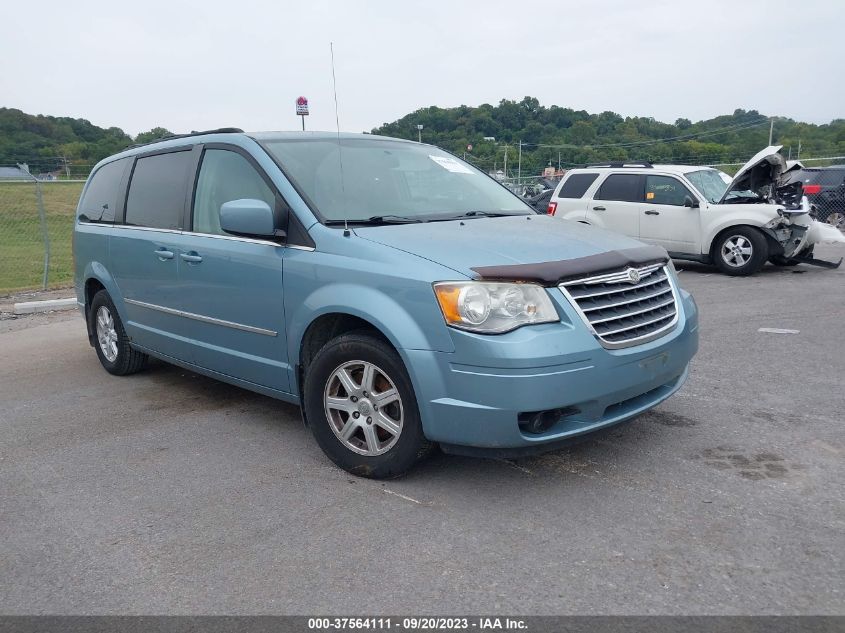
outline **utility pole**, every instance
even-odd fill
[[[507,168],[507,163],[508,145],[505,145],[504,154],[504,175],[506,179],[508,177]]]
[[[518,178],[517,176],[518,184],[521,180],[521,168],[522,146],[522,142],[520,139],[519,143],[519,147],[518,168]]]
[[[798,143],[797,156],[797,160],[800,160],[801,145],[801,141],[799,137]]]
[[[418,138],[418,142],[421,143],[421,130],[422,132],[424,126],[421,124],[417,124]]]
[[[768,145],[770,146],[772,145],[773,137],[773,125],[774,121],[772,117],[770,120],[770,125],[769,140]]]
[[[561,169],[561,153],[559,150],[558,163],[558,171],[562,170]]]

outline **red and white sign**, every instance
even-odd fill
[[[309,109],[308,102],[307,98],[303,96],[299,96],[296,100],[296,114],[302,116],[309,115]]]

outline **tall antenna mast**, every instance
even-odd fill
[[[336,119],[337,142],[338,146],[339,169],[343,201],[344,213],[344,236],[349,237],[350,235],[348,224],[348,215],[346,206],[345,189],[343,173],[342,151],[340,135],[338,106],[333,48],[333,42],[330,42],[331,61],[334,99]]]

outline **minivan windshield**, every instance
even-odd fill
[[[714,169],[704,169],[699,171],[689,172],[684,175],[706,199],[711,203],[718,203],[724,195],[728,185],[732,179],[727,177],[727,183],[723,176],[727,176],[720,171]]]
[[[374,138],[310,139],[264,139],[261,144],[277,161],[293,183],[315,209],[323,223],[381,221],[415,221],[438,220],[460,217],[483,217],[491,215],[529,215],[535,212],[508,190],[471,165],[435,147],[415,143]]]

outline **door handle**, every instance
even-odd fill
[[[154,254],[158,256],[161,261],[170,260],[174,258],[174,253],[164,248],[161,248],[154,251]]]
[[[199,263],[203,261],[203,258],[199,254],[194,251],[191,251],[187,253],[180,253],[180,258],[185,261],[191,263]]]
[[[644,212],[647,215],[659,215],[659,212],[655,210],[648,210]]]
[[[604,211],[607,209],[603,206],[595,206],[594,205],[593,210],[598,211]]]

